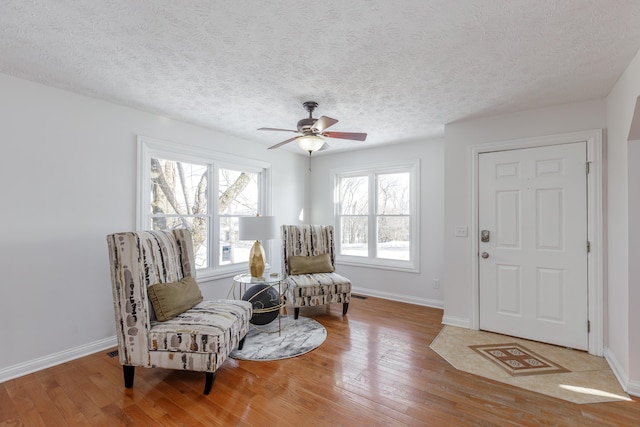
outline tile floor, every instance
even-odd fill
[[[519,387],[580,404],[628,400],[629,396],[623,390],[604,358],[590,355],[585,352],[487,332],[455,327],[446,325],[431,344],[431,348],[457,369]],[[570,371],[563,373],[546,373],[537,375],[513,376],[494,362],[474,351],[470,346],[488,344],[501,344],[504,343],[517,343]]]

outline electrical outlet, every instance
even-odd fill
[[[438,279],[433,279],[433,288],[435,289],[439,289],[440,287],[440,280]]]
[[[468,235],[467,226],[456,226],[455,229],[455,237],[467,237]]]

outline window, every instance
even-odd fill
[[[355,170],[333,171],[336,190],[335,218],[337,255],[340,263],[374,265],[384,268],[418,271],[418,197],[418,162],[408,164]]]
[[[219,265],[229,265],[247,261],[253,241],[238,241],[239,232],[238,224],[240,216],[254,216],[259,211],[259,174],[250,172],[220,168],[218,168],[218,212],[217,223],[219,232],[220,248]]]
[[[238,236],[238,218],[242,216],[252,216],[258,213],[267,215],[267,193],[269,174],[268,164],[203,149],[190,148],[142,137],[138,138],[139,161],[138,186],[138,229],[171,229],[185,227],[192,231],[198,277],[222,277],[246,270],[252,241],[239,241]]]

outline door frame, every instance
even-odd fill
[[[588,335],[588,353],[598,356],[603,356],[604,336],[604,240],[602,130],[592,130],[513,140],[471,145],[472,191],[471,245],[472,267],[471,329],[479,330],[480,321],[479,298],[479,261],[478,257],[479,239],[479,155],[483,153],[558,145],[579,142],[587,142],[587,159],[590,169],[587,178],[587,238],[590,243],[590,251],[588,255],[588,318],[590,322],[590,331]]]

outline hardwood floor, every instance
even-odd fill
[[[124,389],[122,370],[117,359],[109,357],[105,351],[0,384],[0,426],[81,426],[152,425],[175,426],[380,426],[633,426],[640,425],[640,401],[579,405],[516,388],[456,370],[430,349],[429,345],[441,328],[442,310],[370,298],[365,300],[353,299],[346,317],[341,317],[341,304],[333,305],[329,311],[322,309],[300,314],[313,317],[326,327],[328,334],[326,342],[316,350],[296,358],[270,362],[258,362],[229,360],[220,368],[210,395],[202,395],[205,374],[164,370],[137,368],[134,389]]]

